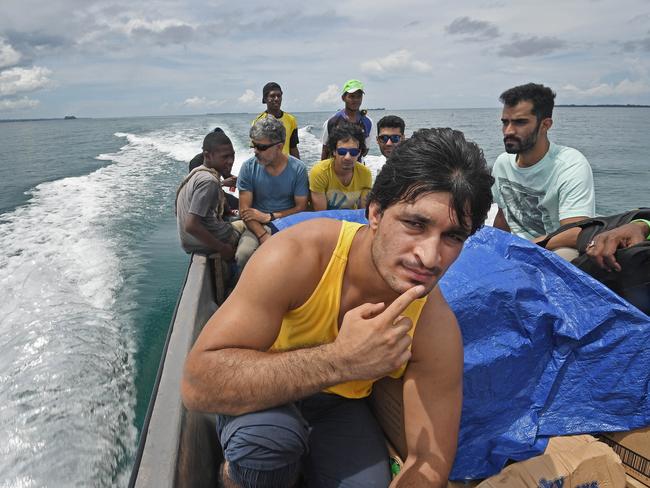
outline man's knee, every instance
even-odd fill
[[[576,249],[568,247],[561,247],[553,250],[553,252],[565,260],[570,262],[578,257],[580,253]]]
[[[244,415],[237,417],[218,416],[217,425],[225,458],[228,463],[228,475],[231,480],[244,488],[255,487],[291,487],[297,479],[300,471],[301,459],[308,451],[308,425],[294,406],[290,405]]]

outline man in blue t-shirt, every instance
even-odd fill
[[[365,137],[366,148],[362,156],[367,154],[370,141],[370,137],[372,126],[372,120],[366,115],[366,111],[360,109],[364,93],[364,86],[359,80],[353,79],[347,81],[343,87],[341,98],[345,104],[344,109],[338,111],[324,123],[323,127],[321,160],[325,160],[332,156],[328,146],[328,138],[333,128],[344,122],[351,123],[359,126],[363,129]]]
[[[242,234],[238,248],[238,254],[246,252],[249,258],[256,248],[270,237],[270,229],[265,225],[275,219],[306,210],[309,193],[308,175],[304,163],[295,157],[283,153],[286,132],[283,124],[272,116],[256,120],[250,130],[251,144],[254,149],[255,156],[244,162],[240,170],[237,182],[239,193],[239,206],[240,216],[247,226],[247,230]]]
[[[499,98],[504,104],[501,121],[506,152],[498,157],[492,169],[492,176],[496,179],[493,188],[493,197],[499,208],[493,226],[536,242],[562,225],[582,220],[595,215],[594,183],[591,168],[586,158],[576,149],[555,144],[548,140],[548,131],[553,124],[552,116],[555,94],[551,89],[539,84],[530,83],[506,90]],[[580,229],[576,228],[557,235],[550,240],[546,247],[569,261],[577,257],[576,240]]]

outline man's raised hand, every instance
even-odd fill
[[[411,356],[410,348],[411,338],[408,334],[413,325],[410,319],[401,315],[410,304],[424,293],[425,289],[421,284],[407,290],[387,307],[383,303],[373,304],[366,303],[348,311],[345,315],[337,338],[334,344],[339,365],[343,370],[346,381],[355,380],[380,378],[403,365]]]

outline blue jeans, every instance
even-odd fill
[[[217,416],[217,429],[232,480],[245,488],[289,488],[298,480],[301,471],[309,487],[320,488],[387,487],[391,479],[387,452],[383,434],[365,400],[353,400],[330,394],[319,393],[295,403],[239,416]]]

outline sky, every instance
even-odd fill
[[[277,81],[284,90],[283,109],[292,112],[333,110],[341,107],[340,90],[347,79],[360,79],[365,85],[364,108],[406,109],[499,107],[498,95],[509,87],[532,81],[550,86],[557,94],[556,104],[650,104],[650,0],[451,1],[401,0],[397,2],[358,0],[347,2],[284,0],[280,2],[243,1],[113,0],[0,0],[0,118],[30,118],[147,116],[262,111],[261,88],[268,81]]]

